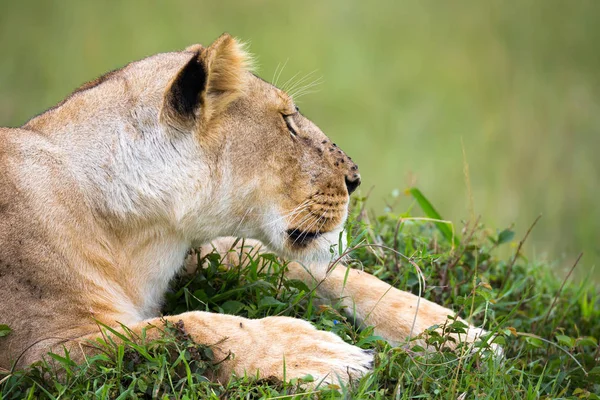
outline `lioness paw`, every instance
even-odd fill
[[[253,356],[238,357],[239,363],[235,368],[236,373],[258,373],[260,377],[274,376],[280,379],[290,380],[296,378],[304,378],[310,375],[314,380],[309,386],[317,386],[323,384],[346,384],[360,378],[372,369],[374,356],[372,351],[362,349],[344,342],[340,337],[330,332],[320,331],[308,322],[297,319],[285,317],[268,317],[263,319],[251,321],[256,323],[256,331],[261,333],[259,338],[255,337]]]
[[[333,333],[327,332],[318,332],[323,334],[321,338],[307,340],[305,351],[294,355],[293,359],[286,357],[286,367],[289,368],[293,365],[294,374],[301,376],[311,375],[315,380],[315,384],[332,384],[347,383],[360,378],[372,370],[374,361],[374,352],[370,350],[364,350],[358,347],[346,343]]]

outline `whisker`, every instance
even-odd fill
[[[294,79],[301,73],[299,72],[298,72],[295,74],[284,83],[282,85],[280,89],[285,92],[287,92],[287,86],[290,85],[293,80]]]
[[[293,230],[292,232],[295,232],[301,229],[302,226],[306,223],[310,221],[313,216],[310,212],[309,214],[305,215],[302,219],[296,226]]]
[[[289,226],[294,225],[297,221],[297,220],[302,214],[303,213],[299,212],[289,221]],[[300,221],[300,223],[305,219],[307,218],[307,215],[305,215]],[[307,207],[302,210],[303,211],[305,211],[309,209],[309,207]],[[310,214],[309,212],[308,217]]]
[[[309,232],[311,228],[317,224],[320,220],[322,217],[322,216],[315,220],[314,220],[312,224],[306,227],[306,229],[302,231],[304,232]],[[302,236],[302,234],[300,234],[294,241],[292,244],[292,247]]]
[[[312,81],[307,81],[307,82],[302,84],[302,85],[299,84],[292,90],[289,91],[293,93],[295,92],[296,93],[302,90],[307,89],[321,84],[325,81],[322,77],[318,77]]]
[[[297,94],[291,95],[290,96],[294,101],[298,101],[296,100],[308,94],[311,94],[319,92],[315,90],[316,91],[305,91]]]
[[[316,233],[319,234],[324,226],[327,222],[328,218],[325,217],[325,215],[322,215],[321,218],[323,221],[317,230]]]
[[[308,199],[310,200],[305,200],[302,204],[298,206],[290,212],[282,215],[269,223],[263,224],[263,227],[268,227],[282,220],[283,219],[296,215],[300,214],[302,212],[307,208],[311,206],[315,203],[312,199]]]
[[[309,82],[308,82],[305,84],[296,88],[296,89],[291,92],[293,93],[297,93],[314,87],[322,84],[325,81],[321,78],[318,78],[313,81]]]
[[[299,88],[305,86],[306,84],[312,77],[317,71],[318,70],[314,70],[304,76],[303,77],[286,88],[286,92],[290,93],[295,91]],[[317,78],[316,80],[320,79],[321,78]]]
[[[243,222],[248,215],[253,209],[254,208],[249,208],[243,216],[237,226],[234,230],[234,232],[232,236],[236,236]]]
[[[309,90],[323,83],[325,81],[321,78],[317,78],[317,79],[302,86],[300,86],[288,92],[288,95],[293,98],[298,98],[310,92],[309,91]]]
[[[302,230],[303,231],[307,231],[314,226],[315,221],[319,219],[314,219],[314,214],[310,213],[312,214],[307,215],[307,218],[303,219],[305,220],[295,228],[294,231]],[[310,222],[312,218],[312,223],[308,226],[304,228],[303,227],[306,223],[310,223]]]
[[[277,86],[277,84],[281,75],[281,74],[286,66],[289,60],[289,58],[287,58],[283,65],[282,64],[281,68],[276,76],[274,75],[274,81],[273,85],[276,86]],[[278,65],[279,67],[279,64]],[[277,73],[277,70],[276,71]]]
[[[301,212],[306,210],[307,209],[312,205],[316,203],[311,199],[310,198],[308,202],[305,206],[298,210],[298,206],[296,209],[297,209],[296,214],[293,219],[292,222],[299,216],[297,215],[301,215]],[[303,221],[301,225],[305,223],[306,222],[305,220],[309,218],[312,215],[310,214],[306,215],[302,220]],[[272,237],[269,241],[269,245],[273,243],[273,239]],[[281,219],[282,218],[278,218],[276,221],[269,223],[271,224]],[[295,228],[292,232],[293,232],[297,231],[296,230]]]
[[[262,225],[263,228],[267,228],[272,226],[288,217],[299,214],[304,210],[302,209],[303,210],[299,210],[295,213],[290,215],[285,216],[281,216],[272,221],[269,222]]]
[[[282,63],[278,63],[275,69],[271,82],[272,82],[274,86],[276,85],[275,80],[276,77],[281,64]]]
[[[313,76],[318,70],[314,69],[316,70],[311,71],[303,76],[295,82],[294,83],[294,84],[296,87],[301,84],[302,84]],[[290,87],[291,90],[294,87]]]
[[[311,206],[315,204],[315,200],[309,199],[302,203],[293,210],[293,212],[286,214],[283,215],[283,217],[287,217],[296,216]]]
[[[301,204],[295,208],[281,215],[278,219],[287,217],[301,211],[299,208],[300,207],[304,208],[306,206],[310,206],[312,204],[306,204],[305,206],[304,202],[303,204]],[[262,216],[269,215],[272,213],[270,212],[263,212],[255,211],[251,208],[247,210],[245,216],[249,215]]]

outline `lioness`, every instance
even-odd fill
[[[417,297],[393,288],[367,273],[340,266],[327,273],[331,245],[336,245],[347,215],[349,196],[361,182],[357,165],[298,110],[290,96],[248,71],[248,56],[237,41],[225,33],[207,48],[195,44],[184,51],[160,54],[130,64],[86,84],[56,106],[27,122],[23,127],[0,129],[0,323],[9,325],[13,332],[0,340],[0,367],[25,366],[41,358],[49,351],[69,350],[72,359],[82,361],[86,352],[94,352],[89,340],[100,336],[99,323],[120,329],[121,323],[138,333],[151,325],[161,326],[160,307],[169,281],[180,268],[189,249],[223,236],[234,235],[257,239],[282,256],[304,262],[291,264],[288,274],[312,284],[323,279],[317,294],[326,299],[341,299],[356,320],[375,326],[375,333],[396,344],[434,324],[444,322],[452,311],[422,299],[415,319]],[[312,374],[316,379],[344,380],[364,374],[372,367],[372,353],[346,343],[333,333],[318,331],[308,322],[286,317],[272,317],[256,320],[204,312],[190,312],[164,318],[176,322],[181,320],[195,342],[214,345],[216,356],[225,359],[215,379],[226,380],[233,374],[284,377],[293,378]],[[482,330],[471,328],[466,339],[472,342]],[[216,246],[225,252],[229,244],[218,241]],[[158,335],[161,329],[148,329],[148,336]]]

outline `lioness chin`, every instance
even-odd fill
[[[30,120],[23,127],[0,129],[0,265],[0,323],[10,325],[12,333],[0,339],[0,367],[25,366],[52,352],[70,351],[70,357],[78,361],[95,351],[90,341],[102,334],[98,327],[101,323],[119,329],[122,323],[137,333],[152,325],[161,326],[159,309],[169,281],[182,265],[188,248],[232,235],[258,239],[283,257],[304,262],[291,264],[288,275],[312,284],[323,279],[317,290],[322,298],[340,300],[357,321],[375,326],[375,333],[397,344],[435,324],[443,324],[452,311],[422,299],[417,312],[417,297],[391,287],[369,274],[340,266],[327,273],[331,246],[336,246],[346,218],[349,196],[361,182],[357,165],[310,121],[301,114],[290,96],[248,71],[248,56],[233,38],[225,34],[208,47],[193,45],[184,51],[160,54],[132,63],[82,86],[57,106]],[[308,322],[286,317],[272,317],[256,320],[204,312],[192,312],[164,318],[182,322],[195,342],[214,345],[216,356],[224,359],[216,378],[225,381],[233,374],[243,374],[294,378],[312,374],[317,380],[342,381],[365,374],[372,365],[372,353],[348,344],[332,333],[318,331]],[[463,338],[471,342],[483,331],[472,327]],[[229,238],[215,243],[225,254]],[[149,338],[159,335],[160,329],[147,329]]]

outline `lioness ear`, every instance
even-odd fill
[[[180,129],[190,129],[199,122],[207,121],[224,110],[228,105],[242,94],[245,88],[248,75],[245,71],[249,68],[250,58],[239,43],[228,34],[223,34],[208,49],[196,44],[185,50],[194,51],[193,56],[177,74],[170,83],[164,96],[161,117],[168,123]]]

